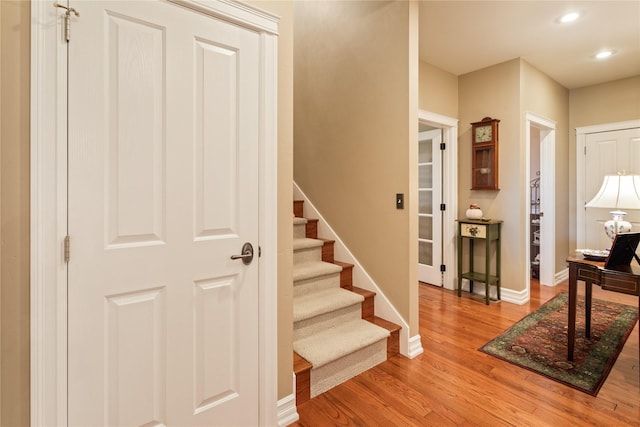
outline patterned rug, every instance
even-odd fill
[[[565,384],[595,396],[604,382],[638,318],[637,308],[621,304],[592,299],[591,339],[586,339],[584,335],[584,297],[578,296],[576,324],[576,338],[573,363],[567,360],[568,293],[561,293],[535,311],[518,322],[505,332],[482,347],[481,351]]]

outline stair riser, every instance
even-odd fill
[[[294,282],[294,297],[331,288],[340,286],[340,273],[335,273],[335,274],[312,278],[307,279]]]
[[[312,318],[294,322],[293,340],[296,341],[323,330],[329,329],[347,322],[359,319],[361,319],[361,304],[353,304],[353,305],[337,310],[332,311]]]
[[[333,362],[327,364],[318,368],[312,368],[311,373],[311,392],[310,394],[312,398],[357,375],[385,361],[387,357],[386,338],[355,352],[349,354]]]
[[[306,234],[306,224],[302,223],[300,224],[294,224],[294,238],[303,238],[307,237]]]
[[[300,249],[294,251],[294,261],[293,259],[294,264],[307,262],[314,261],[320,261],[322,258],[322,247],[316,247],[312,248],[308,248]]]

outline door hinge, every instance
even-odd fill
[[[446,270],[446,266],[445,264],[441,264],[440,266],[440,270],[441,272],[445,272]]]
[[[446,143],[442,142],[441,144],[440,142],[440,150],[445,150],[446,148]]]
[[[76,17],[80,16],[78,11],[73,8],[67,7],[58,3],[53,4],[54,7],[64,9],[65,11],[63,19],[64,25],[64,37],[67,43],[70,41],[71,19],[70,15],[73,13]]]
[[[261,256],[261,248],[262,247],[258,246],[258,258],[262,257]]]
[[[68,234],[64,239],[64,262],[67,263],[69,262],[70,258],[70,237]]]
[[[440,209],[441,211],[445,211],[446,209],[446,204],[442,203],[441,205],[440,203]]]

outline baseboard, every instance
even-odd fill
[[[519,291],[515,291],[510,289],[501,288],[501,298],[503,301],[519,305],[522,305],[529,302],[530,298],[530,293],[528,289],[523,290]]]
[[[557,285],[566,280],[568,280],[569,275],[568,268],[566,268],[556,273],[554,277],[555,283],[554,281],[554,286]]]
[[[323,237],[335,240],[334,250],[336,259],[345,262],[353,264],[353,281],[358,287],[375,292],[376,296],[374,300],[376,315],[401,326],[400,335],[400,354],[410,358],[410,348],[409,325],[402,317],[384,294],[343,242],[300,188],[294,181],[293,186],[294,199],[299,200],[304,200],[305,212],[305,217],[318,219],[318,233]],[[422,348],[420,346],[420,351],[414,354],[420,354]],[[418,351],[414,349],[413,352]]]
[[[515,304],[522,305],[528,302],[530,298],[530,294],[528,290],[516,291],[502,287],[501,288],[501,301]],[[484,283],[475,283],[473,295],[484,298],[485,294],[485,288]],[[497,290],[495,286],[490,286],[490,297],[493,301],[497,299]],[[463,279],[462,287],[463,291],[469,292],[469,280]]]
[[[421,342],[421,337],[419,334],[410,338],[408,347],[408,351],[407,358],[412,359],[424,352]]]
[[[299,415],[297,412],[295,395],[296,397],[295,388],[295,373],[293,376],[293,393],[277,401],[277,416],[278,426],[282,427],[287,426],[299,420]]]

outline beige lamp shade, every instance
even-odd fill
[[[602,186],[596,195],[584,206],[589,207],[618,209],[640,209],[640,175],[605,175]]]

